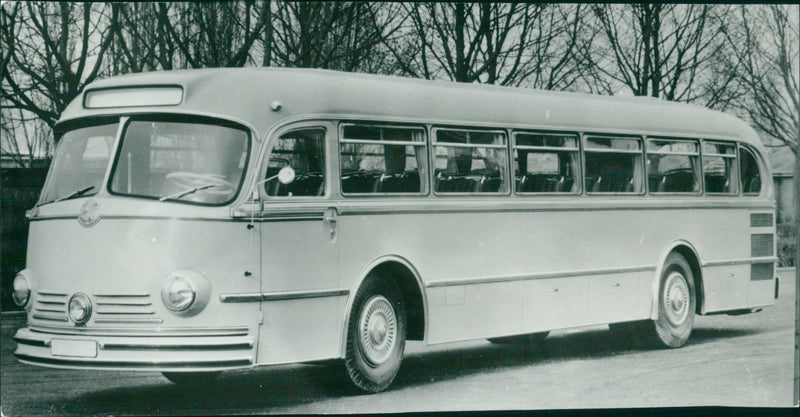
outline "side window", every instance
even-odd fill
[[[517,193],[574,193],[578,192],[577,169],[579,162],[578,138],[574,135],[566,135],[527,133],[514,133],[514,163],[515,189]]]
[[[664,139],[647,139],[647,161],[648,184],[650,193],[699,193],[701,189],[699,175],[699,144],[695,141]]]
[[[585,167],[586,189],[588,193],[621,193],[640,194],[643,190],[642,147],[641,140],[634,138],[602,137],[588,136],[585,143]]]
[[[412,127],[355,124],[346,124],[341,127],[340,146],[341,189],[343,194],[423,194],[427,192],[426,148],[424,128]]]
[[[506,138],[505,133],[494,131],[462,130],[445,129],[435,129],[435,140],[433,149],[435,153],[435,192],[440,193],[508,193]]]
[[[288,184],[282,184],[276,177],[264,183],[266,195],[273,197],[296,197],[321,196],[325,195],[325,130],[321,128],[310,128],[292,131],[284,134],[277,139],[272,147],[264,179],[276,176],[282,167],[289,166],[295,170],[295,180]]]
[[[732,143],[709,141],[704,141],[702,158],[705,187],[706,193],[727,194],[735,194],[738,192],[737,188],[738,180],[736,176],[736,146]]]
[[[750,150],[742,147],[739,148],[740,168],[740,173],[743,193],[746,195],[758,195],[761,190],[761,177],[758,165],[754,155]]]

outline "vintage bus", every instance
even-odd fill
[[[207,382],[223,370],[267,365],[340,359],[355,386],[374,393],[388,387],[400,368],[407,339],[433,344],[483,338],[496,342],[537,343],[551,330],[602,324],[662,347],[680,347],[688,341],[696,315],[749,313],[774,303],[777,293],[774,208],[770,171],[761,142],[752,129],[734,117],[700,107],[647,98],[606,97],[313,70],[265,68],[170,71],[114,77],[93,83],[65,109],[54,131],[59,144],[38,203],[29,211],[30,229],[26,268],[14,279],[14,300],[27,311],[27,326],[16,333],[16,357],[24,363],[61,368],[159,371],[175,383]]]

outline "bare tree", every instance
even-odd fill
[[[133,73],[163,69],[168,70],[174,68],[175,60],[178,51],[168,32],[167,28],[170,22],[168,17],[170,5],[164,3],[143,3],[133,2],[118,4],[118,19],[116,28],[116,35],[111,47],[110,70],[113,74]]]
[[[112,41],[118,7],[113,4],[87,3],[71,3],[21,2],[3,7],[0,11],[0,46],[3,51],[2,94],[4,107],[19,109],[32,113],[51,126],[56,122],[61,112],[72,99],[78,95],[85,85],[97,78],[103,70],[103,64]]]
[[[403,41],[387,44],[400,64],[403,73],[428,79],[445,77],[453,81],[472,82],[517,86],[522,85],[549,89],[570,87],[580,76],[580,66],[575,58],[583,55],[576,52],[586,46],[583,18],[585,7],[580,5],[511,4],[492,3],[416,3],[403,5],[410,20]]]
[[[0,130],[2,137],[0,141],[0,154],[11,159],[19,167],[30,167],[32,162],[38,158],[52,156],[53,144],[51,130],[42,120],[20,109],[1,108],[0,113],[3,121],[0,125]]]
[[[392,72],[385,59],[386,52],[381,49],[382,42],[398,28],[398,5],[360,2],[301,2],[281,1],[275,3],[275,8],[272,12],[274,29],[269,35],[272,41],[265,49],[265,62],[284,66],[334,69],[347,71]],[[267,53],[272,54],[268,59]]]
[[[712,66],[722,44],[722,29],[731,6],[709,5],[684,5],[653,3],[624,5],[596,5],[593,9],[597,24],[602,29],[604,44],[592,50],[591,61],[600,74],[626,86],[636,95],[646,95],[680,101],[694,101],[709,93],[702,87],[705,71]]]
[[[740,64],[738,73],[748,92],[746,98],[738,102],[737,106],[749,119],[755,127],[777,142],[767,146],[787,146],[793,153],[798,154],[798,142],[800,142],[800,87],[798,83],[800,75],[799,57],[800,51],[797,14],[798,10],[796,6],[780,5],[767,5],[763,6],[743,6],[739,7],[741,33],[739,37],[729,37],[730,45],[738,55]]]
[[[250,54],[255,41],[259,38],[267,22],[263,8],[270,8],[270,2],[256,2],[252,0],[236,2],[160,3],[156,14],[159,28],[165,32],[159,51],[159,60],[162,68],[240,67],[254,62]],[[178,53],[177,62],[173,62],[171,53]]]

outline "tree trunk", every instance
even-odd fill
[[[456,4],[455,28],[456,36],[455,42],[456,44],[455,81],[460,82],[467,82],[467,64],[465,60],[464,50],[465,46],[465,8],[464,4],[460,2]]]

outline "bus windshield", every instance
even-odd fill
[[[46,203],[96,194],[101,188],[102,182],[105,174],[119,123],[106,124],[75,129],[67,132],[61,137],[54,156],[49,180],[42,193],[39,205]]]
[[[125,127],[121,144],[121,149],[116,159],[109,190],[113,194],[157,199],[161,201],[188,202],[209,205],[219,205],[229,203],[235,196],[239,188],[247,159],[249,134],[246,129],[229,124],[225,127],[218,121],[176,121],[159,118],[144,120],[132,120]]]

